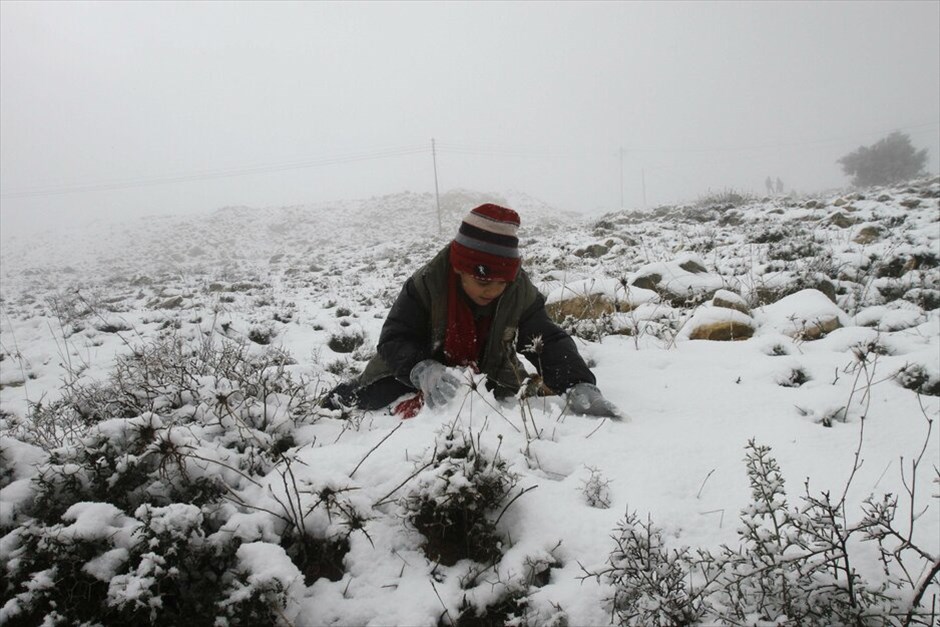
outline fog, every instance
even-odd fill
[[[227,205],[280,206],[411,191],[434,192],[433,137],[440,190],[522,191],[563,209],[590,212],[688,201],[723,188],[763,195],[765,177],[780,178],[787,191],[812,192],[848,185],[836,159],[897,129],[908,134],[916,147],[929,149],[928,171],[937,172],[940,149],[940,2],[706,2],[266,3],[53,3],[0,2],[0,227],[5,235],[96,220],[156,214],[208,212]]]

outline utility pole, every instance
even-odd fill
[[[439,235],[443,233],[441,209],[440,205],[436,159],[436,150],[435,139],[431,138],[432,153],[432,157],[434,169],[435,193],[437,210],[438,228]]]
[[[624,180],[623,182],[624,152],[622,145],[619,150],[620,162],[620,209],[623,210],[624,206]]]
[[[643,205],[644,211],[647,207],[646,189],[645,176],[645,167],[641,171],[642,183]]]

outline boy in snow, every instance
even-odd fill
[[[408,279],[384,323],[375,354],[357,380],[340,384],[324,399],[324,407],[356,406],[367,410],[378,409],[409,393],[413,396],[395,406],[395,412],[408,418],[416,414],[424,403],[434,408],[450,402],[466,379],[455,367],[469,367],[487,376],[487,385],[498,398],[515,395],[528,376],[515,355],[520,352],[536,367],[550,393],[567,393],[569,410],[594,416],[621,417],[620,411],[603,397],[573,340],[547,316],[544,298],[521,268],[517,234],[521,219],[515,211],[491,203],[474,208],[464,219],[454,240]]]

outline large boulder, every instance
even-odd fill
[[[550,317],[557,321],[561,321],[569,317],[577,319],[596,319],[603,315],[618,312],[628,312],[647,303],[660,301],[656,292],[634,286],[626,286],[618,280],[610,278],[574,280],[550,289],[546,289],[546,309]]]
[[[659,262],[645,265],[638,270],[630,282],[632,286],[654,291],[664,300],[675,306],[697,305],[705,302],[726,285],[721,277],[707,271],[703,260],[695,254],[686,254],[668,262]]]
[[[771,329],[797,339],[806,340],[814,340],[824,336],[836,329],[850,324],[850,317],[822,292],[814,289],[805,289],[785,297],[774,303],[755,310],[755,318],[762,327]]]
[[[688,339],[694,340],[699,339],[718,341],[730,341],[747,339],[754,335],[756,328],[754,320],[746,314],[734,309],[707,304],[699,307],[686,325]]]

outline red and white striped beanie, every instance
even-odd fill
[[[511,209],[492,204],[484,204],[470,211],[461,224],[456,237],[450,247],[450,263],[456,270],[467,273],[480,280],[486,281],[499,280],[512,282],[515,278],[521,264],[521,258],[519,253],[517,232],[520,225],[520,219],[517,213]]]

